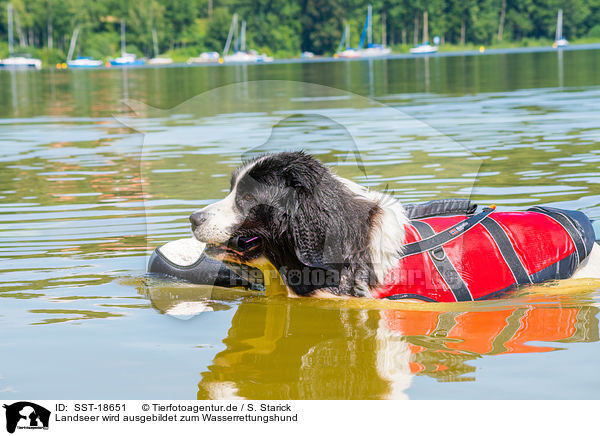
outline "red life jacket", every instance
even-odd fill
[[[474,215],[437,216],[413,220],[407,225],[403,252],[396,267],[387,272],[384,282],[376,292],[376,297],[396,299],[411,298],[435,302],[471,301],[492,298],[517,286],[570,277],[578,266],[590,253],[596,237],[590,221],[583,212],[536,207],[524,212],[494,212],[491,208]]]

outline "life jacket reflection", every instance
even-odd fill
[[[599,339],[597,315],[600,309],[593,306],[577,307],[529,307],[513,308],[495,311],[449,312],[394,310],[385,311],[383,315],[387,328],[404,336],[409,345],[412,356],[410,364],[411,372],[425,374],[444,381],[459,381],[474,380],[474,378],[464,378],[464,374],[476,371],[465,362],[484,355],[497,355],[523,353],[540,353],[554,351],[563,348],[565,343],[576,342],[595,342]],[[533,345],[532,342],[546,342],[548,345]]]

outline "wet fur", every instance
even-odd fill
[[[233,178],[243,175],[237,182],[238,195],[242,196],[250,190],[254,196],[260,195],[256,205],[250,208],[246,218],[233,235],[258,235],[263,239],[264,254],[280,273],[287,284],[296,294],[307,295],[324,288],[335,295],[368,296],[370,287],[377,283],[368,247],[371,235],[371,228],[381,211],[377,203],[364,198],[359,198],[346,186],[335,178],[327,168],[315,159],[303,153],[283,153],[249,162]],[[334,281],[323,286],[320,280],[309,280],[314,277],[332,277]],[[296,272],[301,272],[303,277],[299,280]]]

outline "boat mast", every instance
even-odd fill
[[[367,47],[369,47],[372,43],[372,6],[370,3],[368,6],[367,22],[368,20],[367,39]]]
[[[125,20],[123,19],[121,19],[121,55],[122,57],[125,56],[126,50],[125,31]]]
[[[223,56],[227,55],[227,54],[229,50],[234,32],[234,31],[237,27],[237,14],[236,12],[233,16],[232,20],[232,24],[231,24],[226,42],[223,53]]]
[[[424,12],[424,16],[423,39],[423,44],[429,43],[428,42],[428,12],[426,11]]]
[[[340,42],[337,49],[337,52],[341,52],[344,47],[346,51],[347,50],[349,49],[349,27],[348,23],[344,19],[344,28]]]
[[[368,6],[368,11],[367,15],[361,34],[358,46],[357,49],[362,49],[365,42],[365,39],[368,39],[367,44],[369,44],[371,40],[370,16],[370,13],[369,13],[371,5]]]
[[[157,57],[159,56],[158,45],[157,37],[157,33],[155,28],[153,28],[152,31],[153,43],[155,55],[155,57]]]
[[[562,39],[562,17],[563,13],[562,9],[559,9],[558,14],[557,24],[555,40],[557,41],[561,39]]]
[[[14,42],[13,41],[13,13],[12,4],[8,2],[8,44],[9,56],[12,55]]]
[[[241,53],[246,51],[246,22],[244,19],[242,22],[240,36],[240,49]]]
[[[68,53],[67,60],[69,63],[72,59],[73,53],[75,48],[78,35],[79,31],[79,26],[76,26],[73,33],[71,38],[70,45]]]
[[[382,46],[386,47],[386,35],[386,14],[384,11],[382,14]]]
[[[345,28],[346,42],[345,40],[346,45],[345,48],[348,49],[350,48],[350,27],[347,21],[346,23],[346,30]]]

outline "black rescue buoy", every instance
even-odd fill
[[[242,269],[233,265],[227,265],[205,254],[205,245],[192,238],[173,241],[157,248],[153,252],[148,263],[148,272],[165,275],[184,280],[192,283],[234,288],[238,287],[260,291],[264,291],[264,286],[261,279],[262,275],[259,270],[246,267]]]

